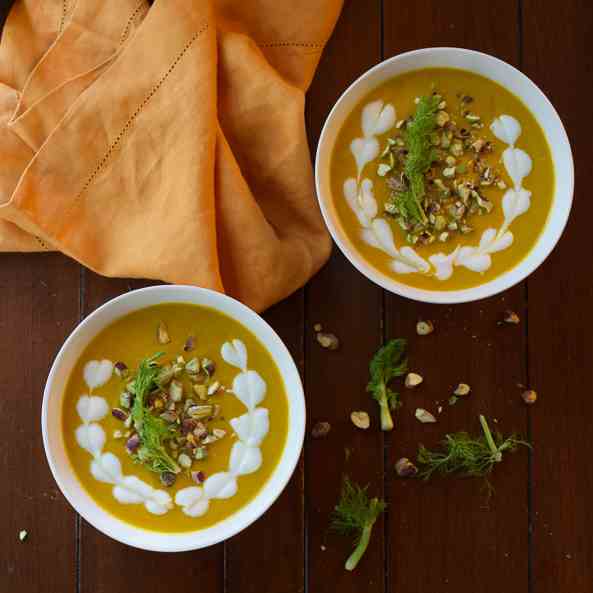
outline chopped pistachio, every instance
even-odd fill
[[[199,372],[201,367],[200,362],[198,358],[192,358],[192,359],[188,361],[185,365],[185,371],[189,374],[195,375]]]
[[[191,405],[186,412],[188,416],[195,420],[199,420],[211,417],[214,411],[213,405]]]
[[[525,403],[529,405],[530,405],[534,404],[537,400],[537,392],[534,390],[527,390],[522,393],[522,398]]]
[[[378,176],[383,177],[388,173],[390,172],[392,168],[390,165],[384,163],[380,163],[378,167],[377,172]]]
[[[417,474],[418,470],[416,466],[407,458],[403,457],[398,460],[395,464],[395,468],[396,474],[400,477],[412,477]]]
[[[320,323],[316,323],[313,327],[314,331],[317,332],[321,332],[323,328],[321,324]]]
[[[520,319],[518,315],[518,314],[511,310],[505,310],[504,314],[503,321],[508,324],[512,324],[516,325],[520,323]]]
[[[436,419],[433,414],[422,408],[417,408],[415,412],[415,417],[422,423],[435,423]]]
[[[447,167],[443,169],[442,174],[445,178],[450,178],[454,177],[456,172],[456,168],[454,167]]]
[[[177,459],[178,463],[181,467],[185,469],[189,469],[192,465],[192,461],[190,457],[185,453],[181,453]]]
[[[172,401],[177,402],[181,401],[183,397],[183,386],[181,382],[176,380],[172,380],[169,386],[169,396]]]
[[[436,117],[436,122],[437,126],[442,127],[448,122],[450,121],[450,117],[448,113],[442,110],[437,112]]]
[[[207,400],[208,396],[208,389],[206,385],[202,384],[197,384],[193,386],[193,390],[194,392],[198,397],[201,401]]]
[[[358,428],[365,430],[370,427],[370,418],[367,412],[363,411],[353,411],[350,416],[352,423]]]
[[[207,449],[204,447],[197,447],[194,451],[194,458],[197,460],[203,460],[207,458]]]
[[[166,323],[164,321],[160,321],[157,328],[157,340],[159,344],[167,344],[171,342],[171,340]]]
[[[184,351],[186,352],[190,352],[194,350],[195,346],[195,337],[193,336],[189,336],[186,341],[184,347]]]
[[[431,334],[434,330],[434,326],[432,322],[428,320],[420,321],[417,322],[416,326],[416,330],[417,334],[423,336]]]
[[[215,381],[208,387],[207,391],[207,395],[210,396],[214,395],[219,390],[221,386],[219,382]]]
[[[18,534],[18,538],[20,542],[24,542],[28,537],[28,533],[27,531],[23,529],[24,530],[20,530]]]
[[[417,386],[423,382],[423,377],[420,375],[416,373],[411,372],[406,375],[405,382],[405,386],[408,388],[412,388]]]
[[[128,376],[129,372],[129,370],[126,364],[120,361],[119,361],[114,364],[114,371],[117,376],[121,378],[124,378]]]
[[[339,342],[338,337],[331,333],[326,333],[318,332],[316,335],[317,342],[324,348],[331,350],[337,350],[339,346]]]
[[[467,384],[463,383],[459,383],[455,389],[453,393],[456,396],[464,396],[469,394],[471,390],[470,386]]]
[[[481,117],[478,115],[474,113],[468,112],[465,116],[466,120],[473,123],[479,122],[481,121]]]

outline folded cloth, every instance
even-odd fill
[[[0,172],[0,251],[60,250],[103,275],[140,277],[198,285],[226,292],[261,311],[300,287],[319,269],[329,255],[330,243],[315,201],[310,158],[304,124],[304,95],[341,7],[341,0],[157,0],[151,7],[146,0],[19,0],[10,13],[0,45],[0,153],[5,164]]]

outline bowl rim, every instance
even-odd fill
[[[304,392],[301,377],[293,358],[285,344],[272,327],[259,315],[240,302],[227,295],[205,288],[183,285],[157,285],[130,291],[107,301],[78,323],[66,339],[54,358],[44,389],[41,413],[42,438],[46,458],[52,474],[61,492],[77,513],[100,532],[119,542],[144,550],[167,552],[180,552],[203,548],[225,541],[249,526],[265,513],[285,489],[299,461],[304,443],[306,416]],[[127,301],[139,300],[146,295],[152,298],[151,302],[134,307],[124,313],[109,319],[85,341],[81,347],[82,351],[98,333],[127,314],[162,303],[187,303],[210,307],[234,319],[254,335],[274,360],[283,381],[288,404],[289,422],[284,448],[275,468],[257,493],[234,513],[211,526],[193,531],[166,533],[143,528],[121,520],[97,503],[81,483],[70,465],[63,439],[62,431],[58,429],[61,452],[66,458],[67,466],[60,466],[50,440],[50,399],[58,396],[52,390],[55,378],[73,343],[89,324],[96,322],[113,308]],[[239,311],[243,316],[240,320],[228,310]],[[62,391],[58,405],[61,412]],[[196,300],[186,298],[191,294]]]
[[[541,265],[554,249],[566,227],[572,206],[574,191],[574,163],[570,142],[562,121],[552,103],[538,86],[526,75],[515,67],[501,59],[486,53],[464,48],[443,46],[417,49],[401,53],[381,61],[357,77],[342,93],[328,114],[319,137],[315,157],[315,176],[316,194],[322,215],[333,239],[343,254],[357,270],[373,282],[390,292],[416,301],[439,304],[453,304],[477,301],[500,293],[523,281]],[[542,122],[530,106],[526,105],[540,126],[549,145],[553,164],[557,165],[553,148],[550,144],[547,131],[555,126],[560,136],[567,159],[566,176],[561,187],[555,170],[555,184],[551,208],[543,228],[531,249],[510,269],[484,283],[468,288],[452,290],[433,290],[417,288],[398,281],[368,262],[354,245],[343,229],[342,224],[334,210],[331,193],[326,196],[322,188],[323,174],[320,169],[324,153],[333,149],[333,145],[327,147],[331,127],[335,119],[340,113],[344,104],[360,85],[395,63],[417,57],[423,57],[432,54],[441,57],[448,54],[463,54],[466,58],[489,63],[495,68],[501,68],[526,85],[539,99],[552,118],[552,122]],[[449,67],[474,72],[488,79],[486,74],[458,66],[438,65],[444,68]],[[517,94],[497,79],[489,78],[513,94]],[[405,69],[402,73],[424,69],[431,66]],[[544,238],[547,243],[542,247]],[[517,97],[525,104],[522,97]],[[324,174],[329,178],[329,171]]]

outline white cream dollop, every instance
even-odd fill
[[[105,384],[111,379],[113,372],[113,363],[108,360],[97,361],[95,360],[90,360],[85,366],[83,372],[84,379],[90,390],[92,390]]]

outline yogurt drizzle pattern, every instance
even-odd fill
[[[493,134],[508,146],[502,154],[503,164],[514,186],[506,190],[502,201],[504,220],[500,229],[489,228],[484,231],[477,246],[458,246],[448,254],[437,253],[424,260],[411,246],[396,247],[392,229],[387,220],[378,215],[378,204],[375,198],[372,180],[362,175],[365,167],[378,156],[380,148],[377,136],[385,133],[395,125],[396,113],[394,106],[378,99],[366,105],[362,111],[361,124],[363,137],[354,139],[350,146],[357,167],[357,176],[346,179],[343,186],[344,197],[362,226],[361,237],[369,245],[383,251],[392,258],[388,266],[398,274],[419,273],[436,277],[440,281],[451,277],[456,266],[462,266],[471,271],[483,273],[492,266],[492,254],[508,248],[513,242],[514,237],[509,228],[513,221],[529,209],[531,201],[531,192],[522,187],[523,180],[532,170],[532,160],[526,152],[514,146],[522,131],[519,122],[510,115],[502,115],[494,119],[490,127]]]
[[[207,513],[210,499],[225,499],[234,496],[238,490],[237,477],[258,471],[263,461],[260,446],[270,429],[268,408],[258,407],[265,397],[268,385],[256,371],[247,369],[247,351],[244,343],[238,339],[222,344],[221,355],[226,363],[240,370],[233,381],[232,392],[247,408],[246,413],[229,421],[238,439],[232,447],[227,471],[213,474],[199,487],[188,487],[178,491],[174,501],[187,516],[197,517]],[[102,452],[107,437],[99,422],[109,413],[109,405],[105,399],[93,394],[93,390],[106,384],[113,376],[113,363],[107,360],[99,361],[88,361],[82,374],[90,392],[79,397],[76,408],[83,423],[76,430],[75,436],[78,444],[92,455],[90,472],[96,480],[113,485],[113,497],[122,504],[143,504],[147,511],[156,515],[163,515],[173,508],[173,500],[166,491],[154,488],[136,476],[123,476],[119,458],[111,452]]]

